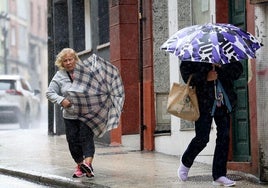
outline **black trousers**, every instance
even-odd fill
[[[227,170],[227,164],[229,145],[230,116],[225,106],[216,109],[214,116],[214,120],[216,125],[217,133],[216,144],[214,154],[212,172],[213,179],[215,180],[222,176],[226,176]],[[209,137],[211,129],[211,126],[213,118],[210,113],[202,113],[201,111],[200,117],[195,123],[195,137],[191,141],[183,155],[181,160],[183,164],[187,167],[191,167],[196,157],[206,146],[209,141]]]
[[[71,155],[74,160],[76,163],[80,163],[87,157],[94,157],[95,149],[94,138],[94,134],[90,128],[85,124],[79,120],[68,119],[64,119],[65,125],[66,137]]]

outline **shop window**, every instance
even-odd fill
[[[155,134],[159,134],[170,133],[171,131],[170,123],[171,116],[167,111],[167,106],[168,94],[162,93],[157,93],[156,96],[156,119],[157,125],[155,129]]]

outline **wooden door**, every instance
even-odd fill
[[[250,160],[250,131],[249,127],[250,127],[249,113],[248,90],[248,67],[247,60],[241,62],[243,65],[243,73],[239,80],[235,81],[235,88],[238,97],[237,106],[233,115],[232,119],[233,119],[232,123],[233,133],[233,160],[241,162]],[[230,23],[234,25],[243,29],[246,29],[246,0],[229,0],[230,14]]]

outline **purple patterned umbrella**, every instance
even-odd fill
[[[74,73],[74,80],[72,86],[68,91],[68,97],[72,102],[73,107],[71,112],[78,114],[78,118],[89,126],[97,137],[102,137],[104,133],[112,129],[117,128],[119,123],[120,117],[123,107],[125,96],[123,84],[118,70],[114,65],[94,54],[87,59],[82,62],[80,60],[77,64]]]
[[[241,60],[251,58],[255,58],[255,53],[262,45],[253,35],[233,25],[229,24],[213,24],[209,23],[204,25],[195,25],[188,27],[182,29],[178,31],[165,42],[161,47],[161,49],[174,54],[181,60],[186,61],[190,61],[203,62],[224,64]]]

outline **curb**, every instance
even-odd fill
[[[59,176],[54,175],[44,174],[38,172],[30,171],[21,171],[13,169],[4,168],[0,166],[0,174],[7,175],[19,178],[33,182],[42,184],[44,185],[61,187],[68,188],[107,188],[109,187],[105,186],[91,182],[87,182],[87,184],[86,185],[81,182],[78,182],[70,178],[66,178]]]

